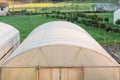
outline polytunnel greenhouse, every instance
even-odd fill
[[[28,36],[16,50],[12,53],[1,67],[0,74],[1,72],[1,80],[119,80],[119,64],[101,47],[86,31],[79,26],[76,25],[72,23],[61,21],[52,21],[54,22],[49,22],[39,26],[31,32]]]
[[[13,50],[14,51],[17,46],[18,46],[20,42],[20,38],[19,31],[11,26],[7,24],[0,22],[0,64],[2,64],[7,58],[10,54],[10,52],[11,54]]]
[[[116,9],[118,10],[114,11],[114,25],[119,18],[120,20],[120,14],[119,16],[120,12],[120,9]]]

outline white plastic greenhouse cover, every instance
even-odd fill
[[[96,66],[118,66],[118,63],[101,47],[85,30],[78,26],[72,23],[61,21],[52,21],[54,22],[49,22],[45,24],[41,25],[31,32],[30,34],[23,42],[10,56],[3,66],[4,67],[38,67],[36,66],[43,67],[71,67]]]
[[[5,61],[8,56],[9,54],[10,56],[10,54],[19,44],[20,40],[19,31],[14,28],[11,26],[7,24],[0,22],[0,64],[4,62],[2,61]]]
[[[119,18],[120,20],[120,9],[117,9],[114,13],[114,25],[115,23]]]

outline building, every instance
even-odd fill
[[[94,3],[94,11],[114,11],[118,9],[119,7],[120,9],[120,5],[117,3],[106,3],[102,2],[104,3],[100,3],[96,2],[98,3]]]
[[[0,4],[0,16],[6,16],[8,12],[8,5],[9,7],[8,3],[2,2]]]
[[[120,20],[120,9],[117,9],[114,13],[114,25],[115,23],[119,18]]]

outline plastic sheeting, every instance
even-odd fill
[[[30,33],[30,34],[17,49],[13,52],[2,66],[0,73],[1,73],[1,80],[51,80],[119,80],[120,78],[120,74],[119,67],[114,67],[120,65],[101,47],[85,30],[78,26],[74,24],[68,22],[58,21],[53,21],[55,22],[50,22],[42,25],[38,27]]]
[[[0,64],[4,62],[9,54],[18,46],[20,42],[20,38],[19,31],[11,26],[7,24],[3,23],[0,23]]]
[[[115,23],[119,18],[120,20],[120,9],[117,9],[114,13],[114,25]]]
[[[50,22],[42,25],[38,27],[30,33],[30,34],[23,42],[10,56],[6,62],[3,66],[8,67],[23,67],[21,66],[28,67],[34,67],[38,66],[45,67],[70,67],[93,66],[115,66],[119,64],[101,47],[85,30],[78,26],[74,24],[68,22],[60,21],[53,21],[55,22]]]

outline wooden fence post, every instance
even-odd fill
[[[114,54],[117,54],[117,47],[116,40],[114,40]]]

